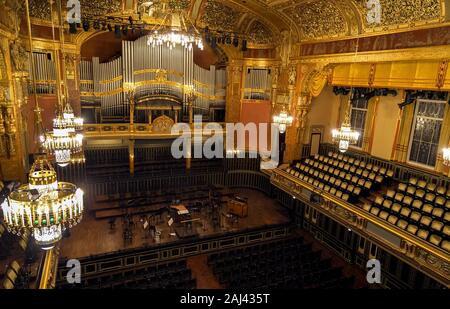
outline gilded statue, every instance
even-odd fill
[[[11,42],[10,47],[11,58],[14,68],[15,72],[24,71],[29,71],[29,57],[27,52],[22,44],[17,40]]]
[[[274,67],[272,71],[272,87],[276,87],[278,83],[278,78],[280,73],[280,69],[278,67]]]
[[[291,38],[289,31],[285,30],[281,32],[281,43],[276,49],[281,59],[283,67],[287,67],[287,66],[289,62],[290,53],[292,45]]]
[[[288,82],[289,86],[294,86],[296,82],[296,75],[297,77],[296,67],[294,66],[290,66],[289,69],[288,78]]]

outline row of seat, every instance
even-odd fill
[[[315,158],[320,161],[326,163],[333,160],[333,165],[336,165],[335,161],[338,161],[338,166],[344,166],[347,164],[356,168],[360,168],[375,172],[388,177],[393,177],[394,171],[390,169],[362,161],[355,158],[351,157],[338,153],[333,152],[329,152],[328,157],[320,155],[315,155]]]
[[[422,189],[416,190],[417,179],[413,179],[405,183],[400,183],[396,190],[388,189],[384,195],[376,196],[372,203],[366,203],[362,206],[365,210],[395,225],[404,230],[445,250],[450,251],[450,201],[442,194],[436,195],[436,191],[434,187],[429,188],[433,190],[426,191],[427,183],[421,184]],[[444,188],[438,192],[444,193],[448,190]]]
[[[285,171],[297,178],[309,183],[314,186],[320,189],[330,193],[346,201],[350,200],[350,194],[357,196],[361,193],[361,187],[356,187],[353,185],[349,185],[346,183],[342,183],[342,182],[338,185],[334,185],[336,181],[334,177],[327,185],[325,182],[315,178],[314,176],[314,172],[312,169],[307,172],[312,172],[312,174],[307,175],[300,172],[294,168],[288,167]],[[316,178],[323,177],[323,174],[318,174]]]
[[[149,265],[142,268],[128,270],[96,276],[86,279],[80,284],[70,284],[66,282],[57,285],[57,288],[65,289],[68,288],[80,288],[84,289],[97,288],[129,288],[166,289],[192,289],[196,287],[196,280],[192,278],[191,270],[187,268],[186,259],[172,262]]]
[[[346,173],[352,176],[357,176],[373,182],[379,183],[383,182],[385,178],[392,178],[394,174],[393,170],[389,170],[384,167],[380,167],[369,163],[367,164],[363,161],[355,160],[349,158],[350,162],[348,161],[339,160],[329,156],[316,155],[312,158],[305,159],[305,164],[325,171],[331,174],[337,175],[337,173]]]
[[[427,216],[423,216],[417,212],[412,212],[406,207],[401,208],[400,212],[393,208],[389,211],[385,210],[385,208],[381,208],[370,204],[364,204],[363,208],[367,211],[412,234],[417,236],[422,239],[428,241],[434,245],[439,246],[443,249],[450,252],[450,225],[445,225],[441,222],[433,219]],[[446,215],[447,221],[450,217],[450,215]]]
[[[407,195],[412,196],[416,196],[420,198],[426,197],[429,199],[433,199],[437,198],[450,200],[450,188],[448,189],[444,186],[438,186],[434,183],[430,182],[426,182],[425,180],[419,180],[416,178],[410,178],[407,183],[399,183],[397,190]]]
[[[354,280],[350,278],[342,278],[342,269],[331,266],[331,259],[321,259],[321,251],[313,251],[311,243],[304,244],[302,238],[291,238],[287,240],[281,240],[259,245],[231,250],[208,256],[208,263],[221,284],[230,288],[327,288],[352,287]]]

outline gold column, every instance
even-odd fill
[[[233,61],[227,68],[227,85],[226,102],[226,106],[225,110],[226,114],[225,121],[235,123],[240,122],[241,102],[242,82],[243,64],[239,61]]]
[[[134,151],[135,141],[134,139],[130,139],[129,142],[129,166],[130,174],[133,175],[134,175],[134,166],[135,168],[134,161]]]
[[[287,128],[285,138],[285,149],[282,163],[287,163],[299,158],[300,157],[298,141],[299,135],[297,122],[294,118],[294,125]],[[289,67],[284,68],[286,74],[287,80],[288,102],[288,113],[295,116],[293,112],[293,107],[297,97],[295,94],[297,83],[297,66],[292,65]]]
[[[189,124],[193,124],[193,102],[190,100],[188,100],[188,108],[189,120]]]
[[[135,104],[134,95],[134,91],[130,91],[129,99],[130,101],[130,130],[133,130],[134,124],[134,114]]]

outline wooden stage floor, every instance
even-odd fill
[[[133,229],[133,237],[131,242],[125,242],[123,236],[124,226],[122,218],[117,218],[115,224],[115,229],[111,231],[108,219],[95,219],[93,212],[86,212],[80,224],[71,229],[71,235],[61,241],[60,248],[60,257],[73,258],[78,258],[121,250],[158,244],[143,228],[139,215],[134,215],[133,218],[135,225]],[[261,227],[265,225],[290,223],[289,211],[283,207],[274,199],[270,198],[260,191],[248,189],[231,189],[235,193],[248,198],[248,216],[244,218],[239,218],[238,222],[232,222],[224,217],[220,226],[213,226],[211,215],[204,209],[200,215],[201,220],[193,223],[192,230],[201,236],[209,236],[224,233],[222,232],[238,231],[244,229]],[[156,223],[157,228],[162,231],[160,243],[174,242],[179,240],[178,236],[173,236],[169,234],[175,230],[169,227],[167,223],[168,218],[163,217],[160,222]],[[225,204],[222,208],[222,212],[225,213],[226,207]]]

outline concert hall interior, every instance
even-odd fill
[[[77,0],[0,0],[0,277],[0,289],[295,289],[448,289],[450,285],[450,0]]]

